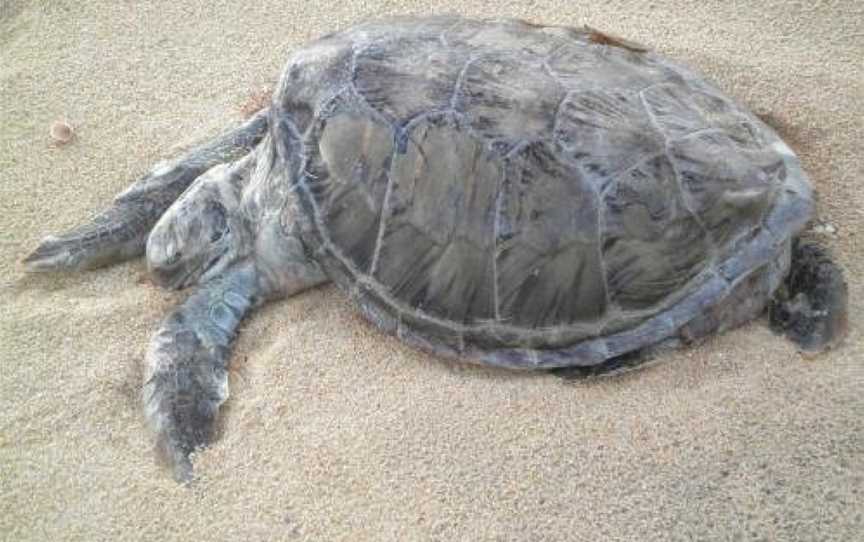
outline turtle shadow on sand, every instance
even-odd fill
[[[692,344],[760,316],[771,303],[775,325],[809,352],[827,349],[842,338],[847,294],[840,270],[821,247],[794,242],[813,214],[813,191],[796,155],[774,130],[699,75],[635,44],[588,29],[549,27],[512,20],[480,21],[444,16],[371,22],[319,39],[291,55],[270,104],[237,127],[151,170],[88,224],[45,240],[24,262],[32,272],[95,268],[144,255],[155,284],[171,289],[193,288],[187,298],[167,314],[145,354],[144,412],[178,481],[192,478],[191,454],[213,440],[218,407],[227,399],[230,349],[241,319],[256,307],[332,280],[373,324],[408,344],[436,354],[504,368],[594,374],[624,371],[643,365],[654,351]]]

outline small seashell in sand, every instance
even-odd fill
[[[56,121],[51,124],[49,131],[49,134],[53,142],[58,145],[63,145],[71,142],[74,137],[74,130],[71,125],[64,121]]]

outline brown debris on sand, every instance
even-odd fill
[[[593,43],[617,47],[625,49],[634,52],[647,52],[649,48],[641,44],[616,36],[600,31],[589,26],[585,25],[584,30],[589,34],[588,39]]]
[[[273,86],[267,86],[252,92],[242,104],[238,108],[244,119],[247,119],[251,117],[256,113],[267,106],[270,102],[273,92]]]

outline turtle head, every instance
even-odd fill
[[[217,275],[223,268],[236,259],[240,244],[240,220],[234,212],[236,205],[229,205],[218,191],[194,190],[185,193],[160,219],[149,235],[146,249],[148,268],[155,281],[164,288],[180,289]]]

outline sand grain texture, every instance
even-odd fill
[[[862,342],[864,176],[861,158],[864,115],[864,8],[860,2],[793,3],[777,0],[759,3],[506,1],[390,2],[238,2],[16,1],[0,1],[0,540],[28,540],[852,540],[864,530],[864,349]],[[369,16],[424,11],[517,16],[557,24],[588,25],[649,45],[701,69],[757,112],[771,115],[801,156],[818,189],[821,216],[838,229],[828,240],[849,273],[851,333],[843,349],[809,361],[759,322],[670,357],[663,365],[620,378],[568,385],[551,376],[521,375],[451,364],[410,350],[367,325],[333,287],[324,288],[258,311],[242,328],[232,367],[232,389],[219,442],[195,459],[201,481],[192,489],[178,488],[154,461],[138,398],[145,345],[167,307],[183,297],[140,282],[145,269],[140,261],[80,275],[25,276],[16,263],[46,234],[66,229],[91,215],[155,162],[241,118],[239,108],[250,94],[274,82],[288,52],[310,38]],[[61,148],[51,145],[47,127],[62,119],[75,128],[75,140]]]

